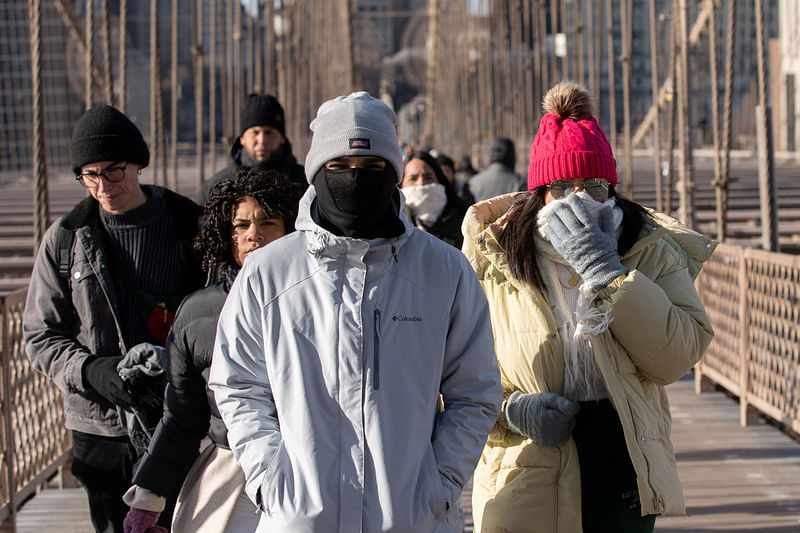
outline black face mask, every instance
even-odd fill
[[[323,167],[316,175],[314,182],[321,225],[335,234],[357,238],[393,237],[402,234],[404,228],[392,199],[397,196],[396,177],[393,168],[387,165],[386,169],[380,170],[360,168],[331,170]]]

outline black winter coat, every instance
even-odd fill
[[[227,431],[220,417],[212,393],[207,387],[218,317],[225,302],[229,286],[228,281],[219,281],[186,297],[178,310],[167,341],[168,359],[167,377],[168,383],[165,395],[164,413],[134,480],[135,484],[168,498],[177,494],[188,471],[198,454],[200,442],[207,434],[216,445],[227,448]]]

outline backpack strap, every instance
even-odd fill
[[[56,228],[55,257],[58,263],[58,271],[60,276],[69,281],[73,255],[72,250],[75,237],[74,231],[68,230],[59,224]]]

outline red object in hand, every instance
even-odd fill
[[[125,518],[123,523],[124,533],[168,533],[166,528],[154,525],[160,516],[160,512],[148,511],[136,508],[131,508]]]

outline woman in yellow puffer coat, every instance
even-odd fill
[[[630,533],[653,532],[656,515],[686,514],[670,436],[671,417],[664,386],[680,378],[700,359],[714,334],[692,281],[702,263],[711,255],[716,244],[666,216],[651,212],[615,193],[617,178],[611,147],[594,118],[586,88],[564,81],[547,93],[543,120],[532,146],[528,191],[497,197],[471,207],[464,221],[464,251],[479,276],[491,308],[495,344],[505,395],[502,412],[492,431],[474,475],[473,512],[476,532]]]

